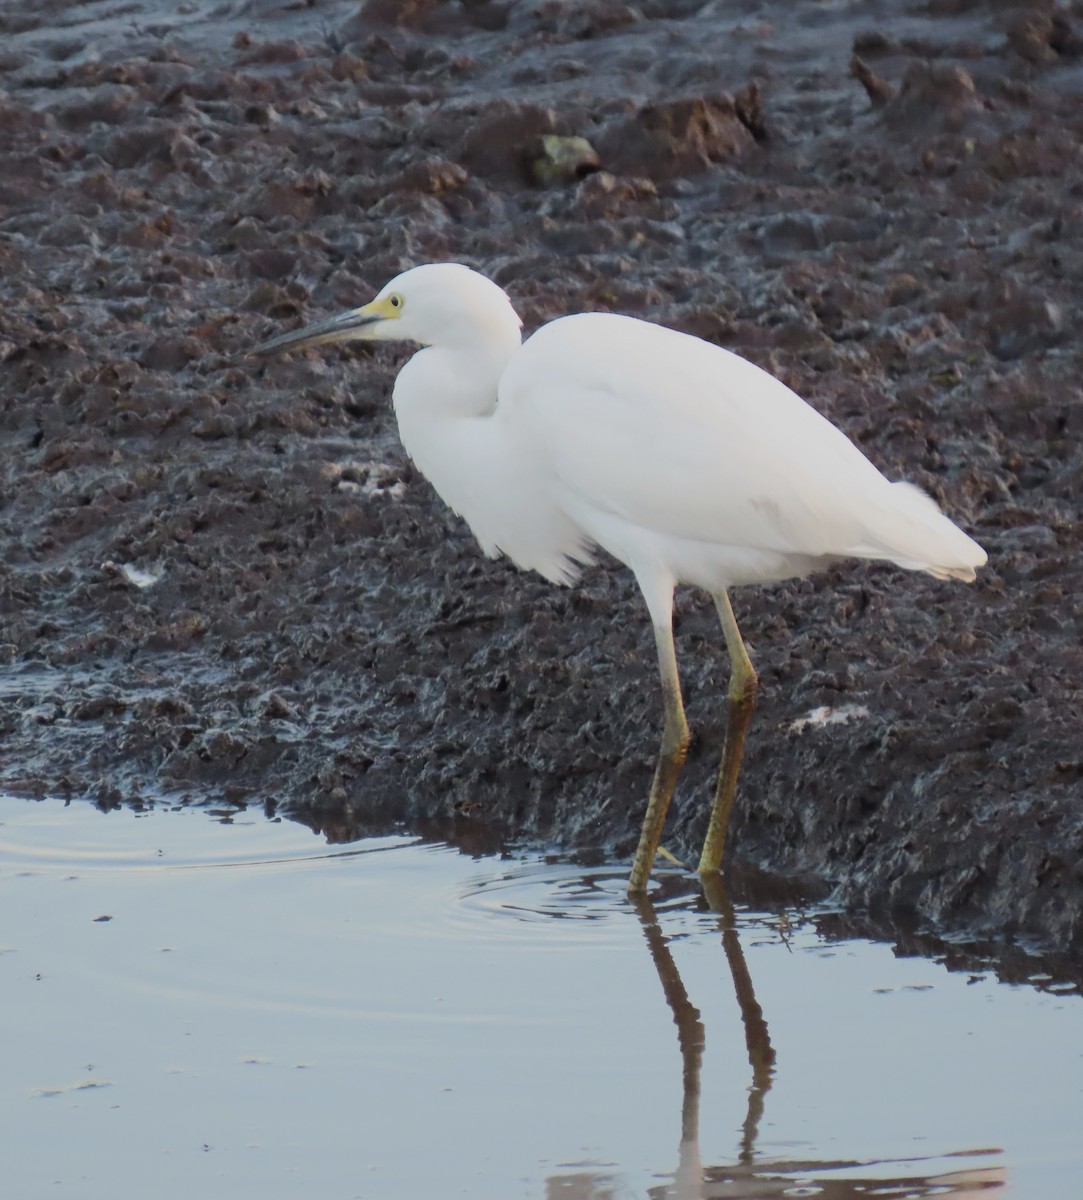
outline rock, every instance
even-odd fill
[[[147,369],[174,372],[179,371],[192,361],[202,356],[204,352],[204,348],[197,338],[181,336],[165,336],[150,342],[139,357],[139,364]]]
[[[960,66],[939,61],[931,63],[914,63],[907,70],[898,94],[883,106],[885,120],[894,128],[924,135],[942,130],[959,132],[976,117],[986,112],[988,104],[979,92],[970,74]]]
[[[542,137],[555,134],[557,130],[556,114],[550,108],[500,99],[491,103],[475,116],[456,114],[456,124],[468,123],[468,131],[461,139],[457,157],[470,172],[491,178],[523,179],[526,153],[530,146],[537,145]]]
[[[1036,65],[1046,65],[1060,61],[1062,57],[1076,57],[1083,53],[1083,35],[1076,29],[1068,12],[1060,7],[1045,11],[1021,10],[1011,14],[1006,31],[1007,41],[1012,50],[1027,62]]]
[[[737,157],[756,146],[755,138],[738,115],[733,98],[727,95],[656,102],[643,106],[631,117],[607,131],[600,144],[601,155],[608,168],[619,174],[639,175],[654,179],[668,179],[684,175],[692,175]]]
[[[1003,301],[994,311],[988,321],[987,328],[994,354],[1001,360],[1012,360],[1057,344],[1065,334],[1065,316],[1061,306],[1054,302],[1031,296],[1015,294],[1013,289],[1003,288]]]
[[[632,177],[617,177],[604,170],[588,174],[577,188],[577,198],[583,213],[593,220],[610,220],[633,213],[661,219],[671,218],[674,214],[672,203],[660,201],[657,187],[651,180]]]
[[[890,101],[894,96],[894,90],[889,83],[878,77],[864,61],[855,53],[852,57],[850,63],[850,74],[860,82],[865,89],[873,107],[881,107]]]
[[[601,160],[591,144],[583,137],[547,134],[541,136],[536,143],[527,147],[524,154],[528,170],[534,181],[543,186],[559,183],[574,182],[601,169]]]

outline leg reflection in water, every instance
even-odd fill
[[[739,1161],[750,1165],[754,1156],[754,1147],[764,1109],[765,1098],[772,1085],[776,1057],[762,1009],[757,1000],[752,981],[740,942],[735,911],[722,877],[716,876],[702,878],[704,893],[711,911],[718,915],[723,944],[744,1026],[746,1044],[752,1075],[747,1113],[743,1128]]]
[[[633,897],[650,953],[677,1029],[682,1060],[683,1096],[679,1158],[673,1184],[665,1193],[674,1200],[700,1200],[706,1194],[699,1142],[700,1077],[706,1032],[699,1011],[690,999],[648,896]],[[704,880],[709,906],[719,917],[723,945],[743,1021],[747,1048],[753,1075],[741,1141],[740,1162],[751,1164],[758,1127],[764,1110],[764,1098],[772,1083],[775,1054],[740,944],[734,910],[720,875]]]
[[[703,1019],[686,990],[651,900],[645,894],[631,898],[677,1031],[682,1067],[683,1089],[678,1164],[671,1183],[647,1189],[652,1200],[779,1200],[799,1194],[815,1194],[825,1200],[863,1200],[871,1194],[947,1199],[1003,1192],[1007,1185],[1006,1167],[965,1164],[974,1153],[995,1154],[997,1150],[959,1151],[960,1168],[945,1170],[945,1157],[877,1159],[773,1157],[756,1148],[767,1095],[774,1082],[776,1055],[740,942],[738,917],[721,876],[702,878],[707,904],[717,920],[723,950],[741,1015],[751,1077],[747,1090],[747,1107],[735,1157],[725,1164],[703,1166],[700,1147],[701,1073],[706,1040]],[[612,1200],[629,1194],[617,1175],[582,1172],[549,1176],[546,1195],[551,1200]]]
[[[678,1167],[671,1185],[649,1191],[658,1200],[765,1200],[803,1193],[806,1184],[826,1200],[859,1200],[872,1192],[946,1199],[1000,1191],[1007,1183],[1006,1171],[999,1166],[938,1172],[925,1177],[911,1169],[923,1160],[795,1160],[756,1156],[756,1143],[767,1096],[774,1079],[776,1055],[740,942],[737,915],[721,876],[701,878],[708,907],[717,916],[721,939],[741,1016],[752,1077],[737,1159],[732,1165],[703,1167],[698,1139],[702,1060],[705,1046],[705,1029],[699,1012],[686,991],[651,901],[645,896],[634,900],[646,941],[676,1025],[683,1069],[683,1100]],[[848,1178],[822,1178],[841,1170],[850,1173]],[[896,1165],[908,1168],[894,1177],[892,1170]]]

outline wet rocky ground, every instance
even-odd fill
[[[722,343],[773,370],[846,430],[887,474],[921,484],[990,551],[990,564],[969,588],[878,566],[843,565],[824,576],[733,597],[763,684],[735,817],[731,852],[743,862],[832,881],[848,905],[909,911],[944,926],[1083,952],[1083,572],[1079,518],[1083,479],[1083,4],[797,0],[786,3],[583,0],[217,0],[51,3],[0,6],[0,656],[0,788],[119,804],[168,800],[280,807],[341,840],[404,822],[433,822],[466,844],[498,834],[593,854],[628,854],[636,839],[661,720],[651,634],[630,574],[604,563],[567,591],[487,560],[402,454],[387,401],[401,349],[335,349],[253,362],[245,352],[263,338],[363,301],[393,273],[424,260],[466,260],[507,288],[530,328],[562,312],[607,308],[657,320]],[[682,593],[677,632],[695,741],[666,836],[674,853],[695,853],[719,754],[727,668],[710,602]]]

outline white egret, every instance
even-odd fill
[[[262,353],[348,340],[402,340],[422,345],[398,373],[392,400],[404,448],[446,503],[466,520],[487,556],[502,555],[556,583],[571,584],[599,546],[633,570],[653,623],[664,699],[663,737],[628,890],[645,890],[689,739],[671,630],[675,584],[699,585],[715,599],[731,663],[727,737],[699,871],[715,872],[720,866],[746,733],[759,687],[729,601],[728,588],[807,575],[842,557],[886,560],[904,568],[970,581],[988,556],[915,486],[887,480],[844,434],[775,377],[736,355],[689,335],[626,316],[596,313],[559,317],[521,342],[521,322],[504,290],[462,264],[429,264],[394,277],[368,305],[272,340],[256,349]]]

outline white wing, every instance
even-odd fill
[[[534,443],[533,452],[551,464],[556,480],[586,503],[664,537],[798,555],[883,557],[907,566],[966,577],[986,559],[983,551],[954,525],[917,488],[889,482],[842,433],[781,382],[744,359],[700,340],[635,319],[605,314],[590,314],[555,320],[527,341],[501,380],[499,408]]]

